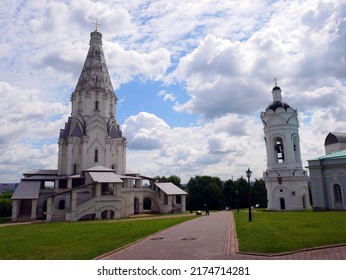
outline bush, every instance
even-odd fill
[[[8,217],[12,215],[12,202],[10,198],[12,194],[6,193],[0,195],[0,217]]]

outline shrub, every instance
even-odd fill
[[[0,195],[0,217],[7,217],[11,216],[12,212],[12,202],[10,198],[12,194],[8,193],[5,193]]]

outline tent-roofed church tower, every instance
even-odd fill
[[[123,136],[116,119],[116,105],[117,99],[111,82],[102,48],[102,35],[97,29],[90,34],[90,46],[79,80],[75,89],[71,96],[72,106],[72,113],[65,124],[65,128],[60,130],[59,145],[58,170],[58,175],[65,175],[76,174],[86,169],[99,165],[114,169],[119,174],[125,174],[126,170],[126,140]]]
[[[298,210],[310,208],[308,189],[308,178],[302,167],[299,132],[298,133],[299,123],[297,115],[297,111],[284,102],[282,102],[281,90],[275,82],[275,86],[272,91],[273,100],[269,105],[264,112],[261,112],[261,117],[264,127],[265,140],[267,155],[267,169],[264,174],[264,178],[267,191],[268,206],[268,210]]]

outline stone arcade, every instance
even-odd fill
[[[264,174],[264,178],[267,191],[268,206],[268,210],[298,210],[310,208],[308,189],[308,178],[302,167],[302,163],[300,149],[300,142],[298,130],[299,124],[297,116],[297,111],[292,108],[286,103],[282,102],[281,89],[276,84],[272,91],[273,101],[260,116],[264,126],[265,141],[267,154],[267,169]]]
[[[64,128],[60,132],[59,142],[58,165],[57,170],[38,170],[24,173],[21,181],[12,197],[13,204],[12,221],[20,221],[42,219],[49,221],[75,221],[83,219],[120,218],[143,212],[143,201],[147,200],[153,212],[168,213],[179,211],[185,211],[186,193],[172,183],[157,183],[152,179],[136,173],[127,173],[126,168],[126,140],[123,136],[116,119],[116,107],[117,99],[111,82],[102,48],[102,34],[96,30],[91,33],[90,46],[78,83],[71,97],[72,105],[72,112]]]

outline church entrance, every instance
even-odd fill
[[[284,198],[280,198],[280,208],[281,210],[285,210],[285,199]]]
[[[151,210],[152,206],[152,202],[151,199],[147,197],[148,198],[144,198],[143,203],[143,209],[146,210]]]

